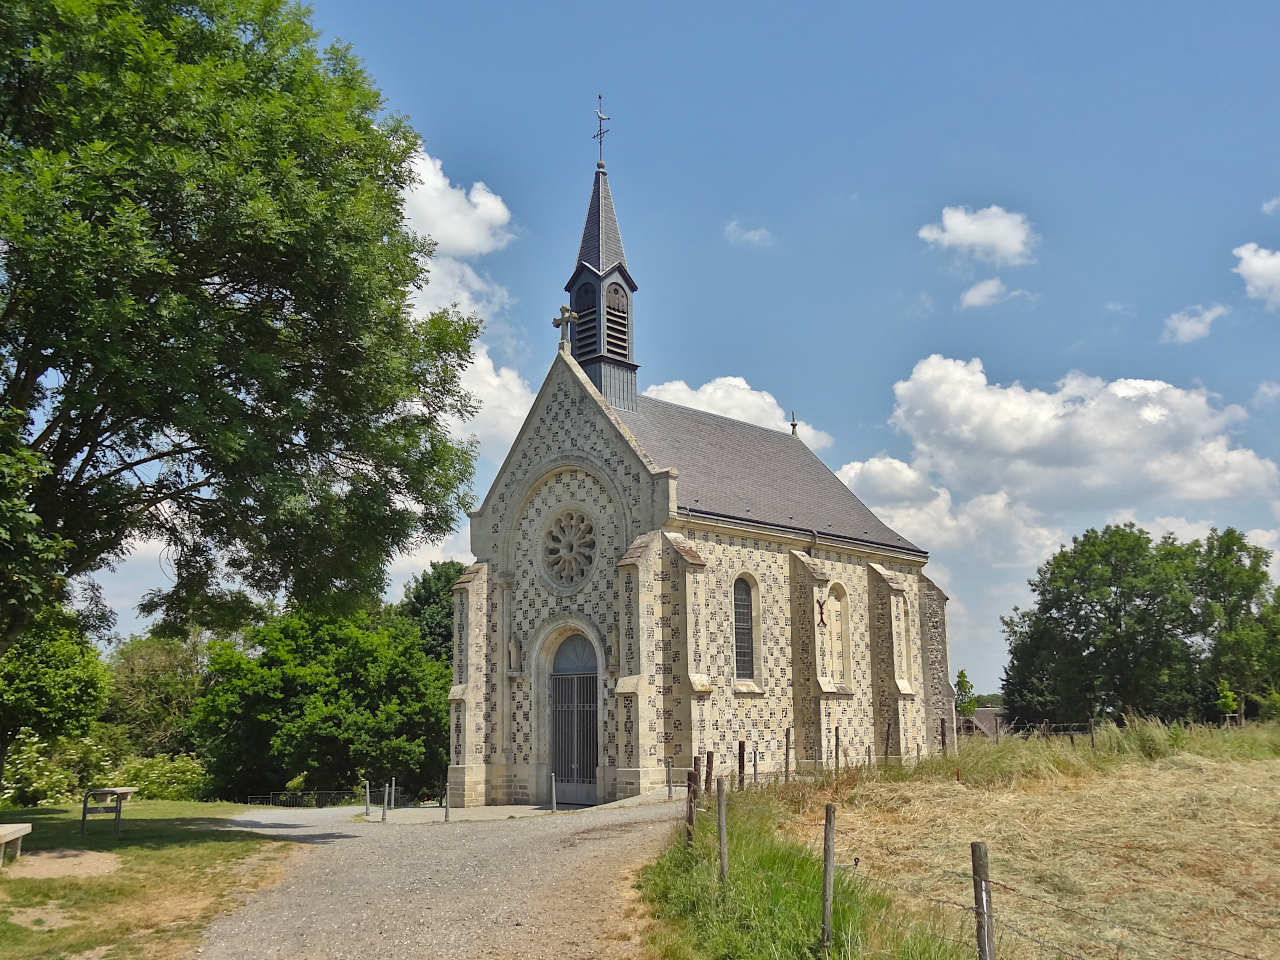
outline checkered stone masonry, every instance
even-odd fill
[[[541,801],[548,756],[549,703],[545,675],[555,645],[571,630],[585,632],[599,645],[601,794],[605,800],[660,784],[665,760],[686,769],[695,755],[715,751],[717,774],[735,771],[739,739],[758,751],[762,774],[781,770],[786,728],[794,728],[794,759],[833,763],[835,729],[848,758],[860,761],[868,744],[880,756],[888,731],[890,752],[914,755],[915,745],[937,749],[937,718],[953,717],[946,658],[945,598],[920,571],[920,564],[862,551],[813,547],[782,534],[752,533],[707,521],[676,518],[673,499],[678,480],[637,452],[624,428],[572,361],[560,354],[481,510],[472,515],[472,549],[481,561],[468,570],[455,590],[455,683],[452,691],[450,801],[461,804]],[[542,564],[547,525],[568,508],[582,513],[595,533],[595,555],[581,583],[549,577]],[[733,583],[744,574],[756,584],[759,617],[753,681],[735,685]],[[848,626],[848,654],[839,647],[839,624]],[[818,600],[829,614],[820,623]]]

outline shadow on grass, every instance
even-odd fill
[[[121,819],[121,835],[115,837],[113,817],[109,815],[89,816],[84,836],[80,830],[81,811],[79,807],[17,809],[0,812],[0,824],[26,822],[32,823],[32,832],[23,838],[23,853],[60,849],[96,851],[152,850],[201,844],[239,842],[249,839],[306,844],[325,844],[355,838],[355,834],[340,832],[310,833],[289,833],[283,831],[308,829],[309,825],[272,822],[233,821],[223,816],[190,816],[178,815],[170,817],[131,816],[127,804]],[[255,827],[271,828],[270,832],[254,830]]]

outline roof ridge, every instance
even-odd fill
[[[777,429],[749,421],[740,419],[686,404],[682,404],[649,395],[642,392],[638,394],[638,399],[675,407],[733,423],[765,431],[789,439],[796,439],[812,453],[811,449],[799,438],[785,430]]]

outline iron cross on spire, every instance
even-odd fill
[[[604,164],[603,157],[603,146],[605,135],[610,131],[602,125],[607,120],[612,118],[602,113],[602,106],[603,98],[601,93],[597,95],[598,104],[595,112],[598,120],[598,129],[596,133],[592,135],[592,139],[598,140],[599,150],[599,155],[598,162],[602,168]]]

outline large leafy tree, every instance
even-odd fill
[[[340,619],[288,614],[246,631],[243,645],[217,641],[211,645],[208,692],[195,704],[193,726],[199,748],[222,796],[241,796],[277,789],[300,775],[310,788],[345,788],[365,777],[376,782],[394,776],[410,790],[440,787],[447,766],[449,667],[421,652],[418,629],[405,618],[361,615]]]
[[[1163,717],[1212,716],[1219,680],[1259,697],[1280,683],[1280,622],[1267,598],[1269,552],[1250,545],[1236,530],[1214,531],[1202,542],[1179,543],[1171,535],[1157,541],[1132,524],[1087,530],[1043,564],[1029,583],[1036,600],[1033,609],[1015,611],[1003,621],[1010,652],[1003,688],[1005,709],[1018,720],[1078,722],[1088,717],[1132,712]]]
[[[63,561],[70,544],[55,535],[50,535],[41,518],[30,507],[35,484],[50,472],[47,464],[23,442],[20,431],[20,417],[16,411],[0,411],[0,622],[21,618],[49,603],[57,596],[63,584],[62,571]]]
[[[280,0],[11,0],[0,5],[0,407],[20,411],[23,445],[49,468],[32,483],[28,508],[52,535],[69,542],[59,574],[87,575],[125,555],[140,537],[166,541],[176,581],[159,606],[181,613],[194,597],[215,598],[232,580],[262,594],[285,594],[314,604],[379,593],[388,556],[418,538],[440,536],[452,526],[473,468],[473,448],[453,440],[448,425],[473,410],[458,376],[468,362],[478,322],[448,310],[417,319],[410,310],[413,291],[424,283],[431,242],[407,229],[401,204],[419,139],[404,119],[391,115],[355,57],[343,46],[320,50],[304,8]],[[2,610],[0,653],[9,646],[39,606]]]
[[[83,732],[97,718],[105,699],[105,671],[95,648],[74,616],[57,607],[49,607],[42,612],[6,654],[0,657],[0,783],[3,783],[5,763],[9,749],[20,730],[27,728],[39,735],[53,737]]]
[[[404,589],[404,599],[398,606],[399,613],[413,621],[419,628],[423,650],[429,655],[447,662],[452,661],[453,587],[467,567],[458,561],[441,561],[432,563],[429,569],[411,577]]]
[[[126,730],[136,745],[145,755],[172,754],[190,751],[193,746],[188,729],[190,715],[196,701],[203,692],[207,660],[207,636],[194,628],[185,635],[177,636],[162,632],[133,636],[114,647],[107,659],[110,680],[108,702],[104,718]]]

